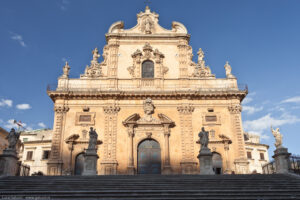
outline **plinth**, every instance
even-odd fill
[[[15,150],[9,149],[5,149],[2,155],[0,155],[0,175],[9,176],[16,176],[18,171],[18,159],[19,159]]]
[[[84,167],[82,175],[97,175],[97,161],[99,157],[97,154],[97,150],[95,149],[87,149],[84,155]]]
[[[276,173],[282,174],[283,173],[287,173],[289,172],[290,164],[289,156],[292,154],[288,153],[288,149],[283,147],[278,147],[274,152],[274,156],[271,157],[273,157],[275,161]]]
[[[211,175],[215,174],[213,170],[212,163],[212,154],[209,148],[202,148],[199,153],[198,157],[200,165],[200,174],[203,175]]]

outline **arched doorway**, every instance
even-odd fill
[[[76,156],[75,161],[75,167],[74,174],[77,175],[81,175],[83,171],[84,165],[84,153],[80,153]]]
[[[222,174],[222,158],[220,154],[215,152],[213,152],[212,155],[212,161],[213,169],[216,175],[217,174]]]
[[[161,174],[161,151],[159,143],[154,140],[150,139],[146,139],[139,144],[138,149],[138,164],[137,162],[138,168],[138,174]]]

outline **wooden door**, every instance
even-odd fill
[[[138,174],[161,174],[161,152],[159,143],[154,140],[148,139],[140,143],[138,147]]]

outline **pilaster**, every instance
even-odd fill
[[[181,163],[182,173],[185,174],[191,174],[196,173],[196,169],[197,163],[195,160],[194,151],[194,142],[193,131],[192,126],[193,128],[192,121],[192,114],[194,110],[193,106],[189,104],[183,104],[177,107],[180,117],[181,137],[181,141],[182,159]]]
[[[103,143],[104,147],[104,152],[103,159],[101,163],[101,174],[107,175],[112,174],[117,174],[117,167],[118,163],[116,159],[116,155],[117,131],[117,116],[120,109],[120,107],[115,105],[110,105],[103,107],[103,108],[105,115],[105,120],[104,139]]]
[[[235,134],[235,139],[236,143],[235,150],[237,153],[237,157],[234,161],[235,166],[235,170],[237,174],[245,174],[249,172],[249,162],[247,161],[245,149],[245,144],[244,137],[242,129],[241,115],[242,107],[240,104],[233,104],[228,107],[229,113],[230,111],[231,117],[232,129]]]
[[[61,175],[62,173],[62,166],[63,164],[61,152],[62,144],[63,124],[65,116],[65,113],[69,111],[69,107],[65,105],[55,105],[54,107],[55,115],[52,140],[51,153],[50,158],[47,164],[48,166],[47,172],[48,170],[48,175]]]

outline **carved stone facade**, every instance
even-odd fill
[[[156,159],[154,163],[149,162],[157,170],[152,173],[171,174],[192,174],[199,173],[199,163],[197,156],[200,147],[195,143],[198,139],[197,135],[202,127],[213,133],[209,142],[208,147],[222,158],[222,173],[248,173],[241,117],[241,102],[247,94],[246,87],[242,89],[238,87],[237,80],[231,73],[231,66],[226,65],[226,78],[224,73],[224,78],[217,78],[211,72],[211,68],[205,64],[203,50],[198,50],[198,63],[193,63],[193,51],[189,43],[190,35],[184,25],[178,22],[173,22],[171,31],[162,27],[158,24],[159,16],[146,7],[145,11],[137,14],[137,25],[129,29],[124,29],[124,23],[120,21],[112,24],[105,36],[107,43],[103,48],[102,59],[97,48],[93,50],[93,57],[90,65],[86,67],[80,78],[69,78],[70,66],[66,65],[63,70],[63,75],[59,78],[57,87],[53,90],[48,90],[48,94],[55,104],[55,111],[52,147],[53,152],[48,164],[48,173],[52,175],[63,174],[66,170],[76,174],[81,173],[79,169],[81,156],[88,144],[87,133],[90,127],[97,130],[99,140],[104,142],[98,146],[98,153],[99,157],[97,170],[99,174],[129,174],[150,173],[145,159]],[[67,147],[72,143],[66,142],[73,135],[79,136],[73,144],[72,148]],[[151,77],[143,76],[143,71],[151,73]],[[145,141],[152,141],[151,145],[142,146]],[[155,145],[155,151],[147,151]]]
[[[105,114],[105,122],[104,137],[103,144],[104,148],[103,155],[103,160],[101,161],[102,169],[102,174],[117,174],[117,166],[118,164],[116,156],[117,142],[117,121],[118,113],[120,109],[120,107],[115,105],[109,105],[102,108]]]

